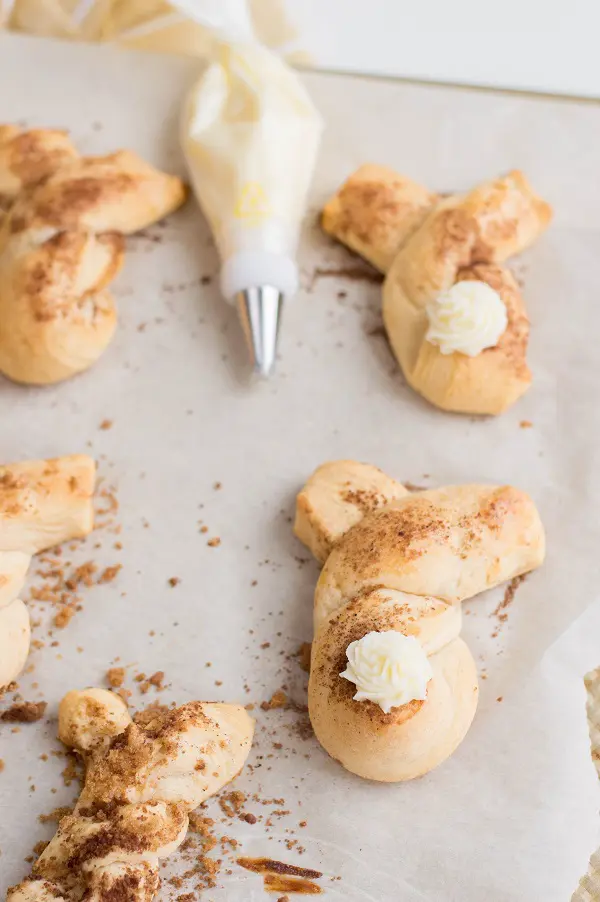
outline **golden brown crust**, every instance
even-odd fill
[[[119,271],[123,260],[123,236],[153,223],[181,205],[186,195],[181,179],[157,171],[130,151],[119,151],[104,157],[79,158],[63,133],[40,130],[24,133],[0,126],[0,195],[15,198],[0,227],[0,371],[15,381],[34,384],[54,383],[86,369],[100,356],[112,338],[116,324],[115,304],[106,287]]]
[[[387,272],[399,248],[407,235],[417,227],[438,197],[422,186],[386,167],[367,163],[354,172],[339,190],[324,207],[322,221],[324,230],[364,257],[382,272]]]

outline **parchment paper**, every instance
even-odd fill
[[[257,800],[258,823],[235,822],[229,829],[246,855],[267,855],[324,871],[325,898],[351,900],[565,902],[598,842],[596,780],[589,753],[583,674],[600,663],[597,510],[600,495],[598,377],[600,183],[596,177],[600,120],[597,106],[312,74],[305,79],[328,124],[300,253],[306,287],[286,312],[277,377],[268,383],[248,382],[244,348],[235,316],[204,277],[216,275],[219,263],[206,225],[192,202],[166,223],[130,241],[127,263],[116,284],[121,321],[115,342],[92,372],[45,391],[0,383],[3,418],[0,459],[11,460],[89,450],[97,457],[104,487],[117,487],[119,536],[106,527],[66,556],[75,563],[93,558],[100,567],[123,563],[115,581],[82,590],[83,609],[65,629],[48,638],[44,605],[32,605],[43,647],[32,651],[33,672],[18,680],[23,697],[49,701],[48,716],[37,725],[1,729],[0,891],[26,874],[31,846],[53,832],[36,817],[74,797],[58,777],[64,763],[53,757],[56,705],[67,689],[99,683],[116,657],[133,672],[164,670],[169,690],[132,701],[220,698],[258,704],[282,687],[295,706],[255,713],[259,725],[250,768],[235,784],[242,792],[285,801],[270,828]],[[311,600],[318,569],[291,534],[294,495],[316,464],[339,456],[371,461],[402,480],[426,486],[475,481],[512,482],[533,494],[548,530],[548,562],[520,586],[502,624],[494,614],[504,590],[468,602],[464,633],[485,675],[475,724],[455,756],[431,775],[406,785],[376,786],[345,773],[303,729],[306,677],[290,655],[311,636]],[[557,210],[552,230],[514,267],[523,279],[532,324],[530,363],[536,381],[516,408],[494,421],[445,415],[424,403],[405,385],[381,334],[378,284],[323,272],[361,267],[315,227],[316,210],[349,172],[366,159],[387,163],[439,190],[460,189],[518,165]],[[4,36],[0,38],[0,120],[69,127],[83,152],[98,153],[129,145],[163,167],[183,172],[175,125],[180,97],[198,67],[188,60]],[[231,858],[205,899],[265,899],[260,879],[239,868]],[[164,875],[180,873],[187,866],[175,854]],[[285,845],[298,835],[306,852]],[[178,893],[165,880],[163,898]]]

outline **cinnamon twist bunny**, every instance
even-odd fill
[[[188,828],[188,813],[238,775],[249,753],[253,734],[253,721],[241,705],[191,702],[167,711],[149,708],[132,720],[121,698],[101,688],[68,692],[59,707],[59,737],[83,756],[86,765],[85,784],[73,813],[61,820],[56,834],[33,867],[33,876],[8,891],[8,902],[42,902],[49,899],[76,900],[150,902],[158,890],[160,860],[174,852],[184,839]]]
[[[64,133],[50,130],[22,131],[14,126],[0,126],[0,208],[9,207],[0,226],[0,372],[19,383],[44,384],[58,382],[88,368],[98,359],[112,338],[116,323],[115,302],[107,287],[123,263],[123,236],[150,225],[178,207],[186,194],[181,180],[157,170],[129,151],[120,151],[104,157],[80,157]]]
[[[383,317],[389,340],[409,384],[432,403],[446,410],[467,413],[500,414],[527,390],[532,378],[526,362],[529,322],[516,279],[501,263],[530,246],[546,228],[553,214],[549,205],[536,196],[519,170],[481,185],[465,195],[439,196],[385,167],[366,165],[355,172],[323,209],[323,228],[386,273],[383,291]]]
[[[95,462],[86,455],[76,455],[50,460],[30,461],[0,466],[0,689],[17,677],[23,667],[28,654],[30,642],[30,623],[26,606],[18,596],[23,586],[32,555],[65,541],[87,535],[93,528],[93,508],[92,503],[95,475]]]
[[[478,688],[475,663],[467,646],[460,637],[462,601],[541,565],[545,551],[544,532],[536,507],[528,496],[511,486],[467,485],[410,493],[371,466],[345,461],[326,463],[313,474],[298,497],[295,533],[312,549],[331,546],[315,591],[314,627],[309,688],[309,713],[316,736],[329,754],[349,770],[365,778],[390,782],[407,780],[428,772],[448,757],[464,738],[475,714]]]

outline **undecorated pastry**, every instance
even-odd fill
[[[10,205],[0,225],[0,372],[17,382],[41,385],[61,381],[92,366],[108,345],[116,327],[116,305],[107,287],[122,266],[124,249],[123,237],[154,223],[178,207],[185,199],[185,188],[180,178],[162,173],[131,152],[123,150],[103,157],[80,157],[64,132],[39,129],[25,132],[13,126],[0,126],[0,197]]]
[[[314,629],[309,686],[309,713],[315,734],[328,753],[350,771],[364,778],[387,782],[405,781],[427,773],[451,755],[466,735],[476,711],[478,692],[476,667],[471,652],[461,637],[461,602],[539,566],[545,557],[544,529],[532,499],[511,486],[464,485],[410,493],[388,477],[376,506],[365,507],[364,516],[344,531],[344,509],[354,485],[347,474],[356,473],[355,492],[373,477],[373,466],[340,460],[318,468],[320,493],[311,492],[315,473],[298,497],[296,533],[309,548],[332,545],[316,587],[314,607]],[[304,514],[307,495],[312,498],[310,525]],[[340,518],[331,517],[336,493],[339,499]]]
[[[84,787],[72,814],[62,817],[57,832],[34,865],[32,877],[9,890],[8,902],[40,902],[51,899],[71,902],[85,898],[97,902],[151,902],[160,887],[160,861],[174,852],[187,836],[188,813],[231,781],[241,770],[251,749],[254,723],[242,705],[191,702],[167,711],[149,708],[132,720],[123,701],[105,689],[92,689],[67,693],[59,708],[59,737],[83,757],[86,768]]]
[[[0,689],[16,678],[23,668],[28,654],[30,642],[30,623],[26,606],[19,597],[32,556],[65,541],[86,536],[93,530],[93,499],[95,476],[95,463],[88,455],[74,455],[55,459],[22,462],[0,466]]]
[[[441,197],[429,193],[419,185],[383,167],[362,166],[323,208],[323,229],[365,257],[387,275],[383,286],[383,317],[390,343],[409,384],[434,405],[449,411],[477,414],[499,414],[513,404],[529,387],[532,377],[526,362],[529,322],[518,283],[502,262],[528,248],[550,223],[552,208],[535,194],[522,173],[515,170],[466,194]]]

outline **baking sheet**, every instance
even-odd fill
[[[64,630],[48,635],[44,605],[32,605],[41,647],[31,654],[35,670],[19,681],[23,696],[49,700],[48,719],[14,733],[1,729],[0,891],[23,876],[32,845],[52,832],[36,818],[74,796],[58,776],[65,763],[53,756],[56,706],[65,690],[101,682],[108,666],[127,663],[134,702],[219,698],[254,702],[259,728],[250,768],[236,784],[259,819],[254,826],[235,819],[223,826],[248,855],[266,854],[324,871],[325,898],[433,900],[567,900],[594,847],[597,803],[580,675],[600,662],[600,611],[597,593],[598,406],[597,301],[600,189],[596,176],[600,120],[595,106],[309,74],[306,79],[328,125],[301,248],[305,288],[286,312],[277,379],[267,383],[249,383],[236,315],[219,298],[214,277],[219,267],[208,228],[193,204],[130,242],[126,268],[115,285],[122,321],[112,347],[91,373],[45,391],[0,383],[3,424],[0,459],[8,460],[89,450],[99,461],[106,511],[114,490],[120,511],[102,514],[103,529],[64,558],[103,567],[123,564],[114,581],[81,589],[83,609]],[[324,754],[305,728],[305,676],[292,653],[311,636],[311,599],[318,570],[290,533],[294,494],[317,463],[337,456],[371,461],[402,480],[428,486],[471,481],[512,482],[534,495],[548,530],[549,562],[522,584],[499,631],[494,614],[503,590],[469,603],[464,633],[485,673],[478,719],[459,751],[443,768],[406,786],[378,787],[346,774]],[[354,167],[369,159],[392,165],[439,190],[459,189],[518,165],[557,209],[554,227],[515,267],[523,279],[533,326],[530,357],[535,386],[514,409],[496,421],[454,417],[430,408],[406,387],[381,335],[378,285],[356,276],[356,262],[321,234],[314,221],[322,201]],[[97,153],[128,145],[163,167],[183,172],[176,128],[179,100],[196,67],[191,61],[3,36],[0,40],[0,83],[15,86],[0,96],[0,120],[69,127],[83,152]],[[231,851],[209,899],[265,898],[259,878],[236,867]],[[164,670],[168,691],[140,696],[132,675]],[[258,705],[282,687],[295,705],[265,712]],[[167,879],[191,867],[177,854],[164,871]],[[188,892],[164,881],[164,897]]]

